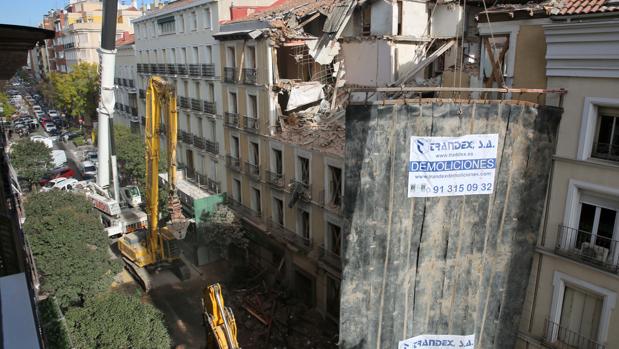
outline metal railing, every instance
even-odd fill
[[[135,85],[134,80],[130,79],[127,80],[128,84],[128,87],[133,88],[135,88]]]
[[[208,178],[207,181],[207,186],[208,190],[215,194],[221,193],[221,185],[219,181],[211,180],[213,179]]]
[[[184,64],[177,64],[176,66],[176,70],[178,75],[187,75],[187,66]]]
[[[266,182],[274,186],[279,188],[283,188],[285,183],[285,179],[284,178],[283,173],[279,173],[268,170],[265,170],[265,178]]]
[[[193,135],[187,131],[181,130],[180,135],[181,140],[186,144],[191,145],[193,144]]]
[[[202,64],[202,66],[201,73],[203,77],[214,77],[215,75],[215,65],[213,64]]]
[[[543,342],[552,348],[561,349],[606,349],[605,345],[598,342],[570,329],[552,321],[550,319],[546,319],[544,329],[544,338]]]
[[[203,104],[201,100],[200,99],[192,98],[191,99],[191,109],[195,111],[202,111],[202,108]]]
[[[166,64],[160,63],[158,64],[157,65],[157,73],[160,74],[166,74]]]
[[[257,223],[261,223],[260,220],[261,220],[262,212],[253,209],[244,205],[240,202],[233,198],[227,195],[226,199],[226,203],[234,210],[239,213],[242,217],[253,221]]]
[[[206,146],[206,143],[204,138],[199,136],[193,135],[193,145],[199,149],[204,150],[205,150]]]
[[[189,98],[181,96],[179,98],[179,106],[182,108],[189,109],[190,107]]]
[[[619,247],[619,241],[593,234],[589,232],[561,225],[558,226],[558,236],[555,248],[555,253],[615,273],[619,272],[619,258],[615,256],[616,252]]]
[[[310,250],[312,246],[312,242],[310,238],[302,236],[280,224],[271,219],[267,220],[267,227],[272,233],[274,235],[280,239],[286,241],[303,250],[306,251]]]
[[[236,113],[225,112],[225,122],[228,126],[239,127],[239,115]]]
[[[143,64],[139,63],[137,65],[137,73],[143,73],[144,71]]]
[[[200,65],[198,64],[188,64],[188,68],[189,74],[190,76],[199,77],[201,74],[200,69]]]
[[[176,75],[176,68],[175,64],[166,64],[167,70],[167,74],[174,75]]]
[[[205,140],[205,150],[210,153],[214,155],[218,155],[219,153],[219,147],[218,142],[213,141]]]
[[[203,111],[207,113],[214,114],[216,114],[216,106],[214,102],[204,101],[203,104]]]
[[[332,211],[340,213],[342,209],[342,200],[343,198],[341,194],[336,197],[329,193],[323,189],[319,194],[318,203],[322,205],[326,208]]]
[[[245,162],[245,166],[246,174],[247,174],[252,177],[259,179],[260,179],[260,168],[258,164],[256,164],[249,162]]]
[[[239,158],[234,157],[230,155],[227,155],[226,158],[226,162],[228,167],[233,170],[240,172],[241,168],[241,163]]]
[[[244,116],[244,127],[246,131],[253,132],[255,133],[258,132],[259,123],[257,118],[248,116]]]
[[[245,84],[255,84],[257,80],[256,68],[244,68],[243,71],[243,80]]]
[[[619,161],[619,144],[599,143],[594,143],[591,156],[596,158],[615,161]]]
[[[323,243],[320,247],[320,254],[319,259],[328,265],[336,269],[337,270],[341,270],[342,265],[341,260],[340,252],[326,247]]]
[[[224,82],[232,82],[232,83],[236,82],[236,68],[232,67],[224,67]]]

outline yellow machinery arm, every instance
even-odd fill
[[[240,349],[237,339],[237,328],[234,316],[230,307],[225,307],[220,284],[216,283],[204,289],[202,299],[204,320],[210,328],[210,331],[207,330],[207,349]]]

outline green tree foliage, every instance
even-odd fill
[[[246,236],[246,232],[242,227],[238,218],[233,211],[224,205],[220,205],[216,211],[209,213],[204,213],[201,218],[203,223],[198,226],[198,235],[201,240],[200,242],[205,245],[214,247],[218,249],[224,258],[229,246],[232,245],[244,250],[246,250],[249,244],[249,240]]]
[[[150,304],[143,304],[137,296],[107,293],[98,297],[88,300],[83,308],[72,308],[65,314],[75,348],[138,348],[167,349],[171,347],[171,341],[163,322],[163,314]]]
[[[3,93],[0,92],[0,105],[3,109],[3,111],[0,115],[0,116],[9,117],[13,115],[16,111],[15,107],[9,103],[9,99],[8,96]]]
[[[45,174],[53,167],[51,151],[43,142],[35,142],[27,138],[24,138],[15,143],[11,149],[11,163],[17,172],[19,177],[27,181],[29,185],[33,185]]]
[[[56,106],[61,109],[66,111],[71,115],[75,117],[83,116],[87,124],[90,124],[91,120],[95,116],[99,91],[99,76],[98,65],[91,63],[83,62],[74,66],[70,73],[52,73],[50,79],[53,95],[46,98],[54,100]],[[44,93],[47,89],[43,89]]]
[[[52,296],[38,302],[38,309],[40,317],[41,326],[43,330],[43,335],[46,348],[52,348],[59,349],[71,347],[68,333],[61,313]]]
[[[24,226],[40,276],[43,291],[54,295],[63,309],[83,304],[86,298],[109,288],[114,275],[122,269],[120,263],[111,261],[108,252],[108,238],[91,204],[82,195],[61,191],[53,191],[44,193],[37,193],[28,197],[25,207],[27,218]]]

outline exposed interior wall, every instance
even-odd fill
[[[347,84],[355,84],[371,86],[383,86],[392,81],[392,65],[391,48],[385,40],[361,40],[357,41],[351,41],[343,42],[341,51],[345,64],[345,79]]]
[[[515,60],[513,88],[538,88],[542,89],[546,88],[546,44],[543,27],[540,25],[522,25],[518,34]],[[538,102],[538,96],[534,95],[526,95],[518,99],[527,101]],[[543,102],[543,96],[539,103]]]
[[[402,27],[402,33],[399,35],[408,36],[419,37],[423,36],[427,26],[428,15],[426,3],[422,2],[402,1],[402,6],[403,12],[402,16],[403,20]]]
[[[464,11],[462,6],[455,5],[452,3],[446,4],[436,5],[437,7],[433,11],[432,23],[430,32],[433,38],[447,38],[456,37],[462,30],[462,22],[464,19]]]
[[[456,104],[448,100],[423,100],[403,105],[349,105],[346,117],[346,134],[344,215],[352,222],[346,239],[341,303],[340,348],[395,348],[400,340],[423,334],[475,334],[476,346],[480,348],[510,348],[514,346],[544,204],[556,133],[561,113],[557,108],[489,101]],[[456,136],[498,133],[497,167],[493,194],[424,198],[407,198],[410,136]]]
[[[395,2],[383,0],[378,0],[371,3],[371,26],[370,31],[372,35],[393,35],[395,30],[395,26],[397,26],[397,11],[394,11]]]

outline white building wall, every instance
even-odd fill
[[[136,68],[136,60],[134,46],[133,44],[118,46],[117,51],[115,65],[115,89],[116,103],[125,106],[133,107],[137,108],[139,104],[137,84],[138,78]],[[115,108],[114,118],[114,122],[120,124],[130,127],[139,132],[141,118],[139,112],[137,116],[132,115],[131,109],[127,110],[123,108]],[[130,81],[133,81],[133,88],[130,86],[126,86],[123,79],[126,79],[126,85],[131,85]]]

